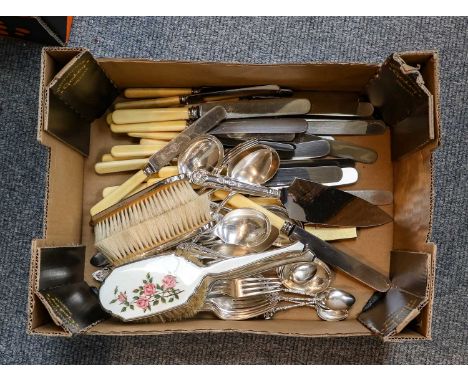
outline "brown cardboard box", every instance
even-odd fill
[[[85,49],[46,48],[43,52],[40,98],[38,140],[49,149],[48,185],[46,195],[43,238],[33,241],[30,279],[29,328],[30,333],[49,335],[70,335],[73,330],[63,328],[68,313],[59,314],[51,306],[51,300],[42,291],[40,277],[45,255],[56,247],[84,254],[84,260],[79,262],[80,277],[72,282],[94,284],[88,259],[94,254],[92,229],[89,224],[89,208],[99,200],[102,187],[119,184],[128,176],[119,174],[100,176],[95,174],[93,165],[111,146],[128,139],[111,134],[102,115],[118,94],[115,88],[148,87],[237,86],[273,83],[309,93],[311,97],[327,99],[331,92],[354,97],[369,96],[376,109],[391,128],[391,133],[382,136],[346,137],[347,141],[370,147],[378,151],[380,159],[373,165],[358,164],[359,183],[348,188],[376,188],[394,192],[394,204],[383,208],[395,217],[393,224],[361,230],[357,240],[345,240],[335,245],[346,252],[356,255],[392,279],[395,288],[358,318],[359,314],[373,293],[369,288],[338,272],[334,284],[354,294],[358,299],[347,320],[340,322],[323,322],[310,309],[302,308],[279,313],[274,320],[222,321],[205,314],[186,321],[158,324],[126,324],[108,319],[95,323],[83,324],[89,334],[136,335],[182,332],[227,331],[299,336],[354,336],[380,333],[393,340],[430,338],[436,246],[429,241],[433,206],[432,171],[432,152],[439,144],[439,103],[438,58],[435,52],[413,52],[390,56],[384,65],[353,63],[326,63],[262,65],[200,62],[162,62],[128,59],[94,59]],[[393,306],[391,302],[411,296],[404,306]]]

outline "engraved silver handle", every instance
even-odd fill
[[[238,192],[248,194],[248,195],[265,197],[280,198],[282,191],[250,183],[241,182],[229,177],[218,175],[211,175],[205,170],[195,170],[190,176],[191,183],[201,186],[206,187]]]

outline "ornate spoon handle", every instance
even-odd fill
[[[274,315],[278,312],[287,310],[299,307],[301,307],[305,306],[315,308],[315,304],[303,302],[304,303],[294,303],[289,305],[277,306],[272,307],[268,312],[264,313],[264,319],[272,319]]]
[[[206,170],[195,170],[190,176],[190,182],[200,186],[244,193],[255,196],[278,198],[281,196],[281,191],[263,186],[241,182],[229,177],[209,174]]]

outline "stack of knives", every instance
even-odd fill
[[[108,121],[114,133],[125,133],[140,140],[139,144],[124,153],[117,146],[103,161],[134,161],[124,168],[131,170],[141,168],[149,151],[159,149],[192,122],[219,104],[228,111],[228,119],[209,133],[219,138],[227,148],[254,137],[272,147],[279,153],[281,160],[279,172],[266,185],[272,187],[288,186],[296,177],[331,186],[341,186],[355,183],[359,179],[355,162],[370,164],[377,160],[377,154],[374,150],[339,140],[335,140],[334,136],[359,135],[376,135],[385,133],[387,127],[383,122],[372,118],[373,108],[370,103],[361,101],[356,95],[341,93],[298,93],[273,85],[265,85],[232,89],[208,88],[127,88],[124,93],[127,100],[116,103],[114,112],[108,115]]]

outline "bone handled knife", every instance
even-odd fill
[[[197,119],[204,115],[216,106],[222,106],[226,111],[227,115],[227,119],[264,117],[271,117],[293,115],[301,115],[307,113],[311,107],[310,102],[306,99],[263,99],[261,100],[256,100],[232,102],[216,102],[201,104],[197,106],[189,106],[177,108],[128,109],[120,110],[115,110],[112,114],[112,119],[115,124],[126,124],[178,120]]]
[[[133,101],[120,102],[115,105],[115,109],[151,108],[160,107],[173,107],[183,105],[191,105],[203,102],[221,101],[219,100],[256,96],[256,95],[271,96],[278,95],[282,89],[277,85],[266,85],[262,86],[259,86],[231,89],[218,90],[194,93],[195,94],[189,94],[175,95],[167,97],[163,97]]]

